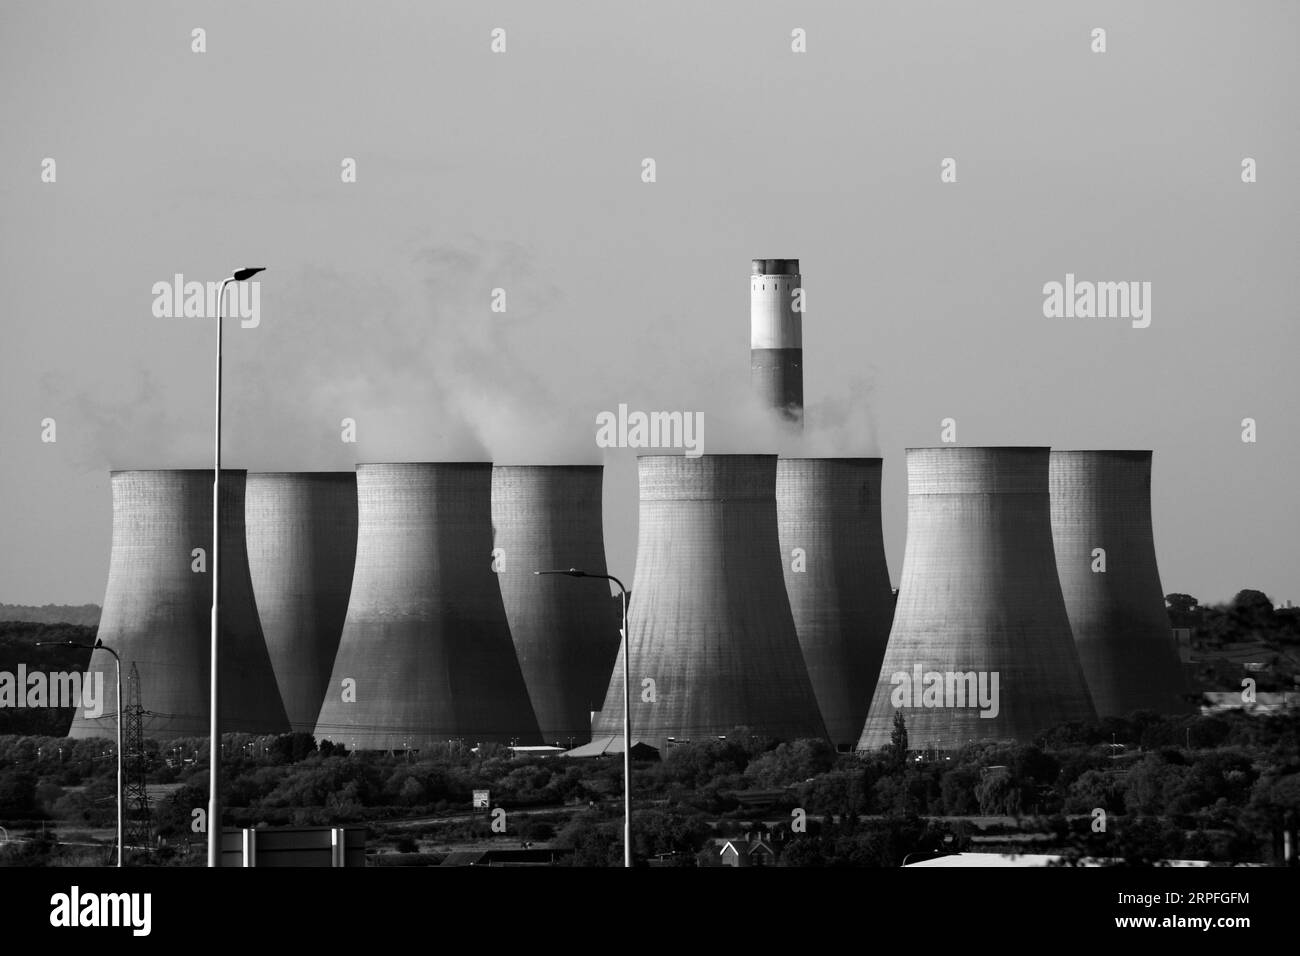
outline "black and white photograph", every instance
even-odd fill
[[[802,896],[828,920],[895,917],[921,935],[935,916],[1066,906],[1080,938],[1180,941],[1198,933],[1227,948],[1280,937],[1300,855],[1300,384],[1300,7],[1284,0],[755,2],[284,0],[179,3],[3,0],[0,11],[0,565],[0,879],[13,932],[170,941],[254,939],[291,915],[301,942],[379,939],[358,909],[398,918],[511,910],[538,929],[627,895],[707,925],[784,911]],[[602,874],[600,870],[743,869],[764,874]],[[210,874],[215,868],[292,868],[289,874]]]

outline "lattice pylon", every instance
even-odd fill
[[[152,848],[152,823],[147,791],[147,776],[149,760],[145,747],[143,720],[145,713],[142,705],[139,675],[133,662],[128,679],[128,701],[120,717],[123,721],[124,818],[125,842],[127,847],[148,850]]]

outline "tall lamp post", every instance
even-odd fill
[[[116,651],[103,644],[102,640],[97,640],[95,646],[68,641],[64,642],[37,642],[34,646],[56,645],[93,650],[101,649],[111,654],[115,659],[117,708],[116,729],[117,765],[116,801],[117,805],[116,823],[117,867],[123,867],[123,768],[122,691],[120,658]]]
[[[212,585],[210,668],[210,728],[209,785],[210,789],[207,821],[208,849],[208,867],[218,867],[220,863],[220,829],[219,692],[219,512],[219,488],[221,461],[222,324],[226,287],[233,282],[242,282],[263,271],[265,267],[251,267],[238,270],[222,281],[218,294],[216,332],[216,361],[213,506],[212,510],[213,524],[211,549]]]
[[[620,590],[622,606],[622,616],[621,641],[623,660],[624,694],[623,729],[625,801],[624,852],[624,865],[628,868],[632,867],[631,810],[631,790],[632,784],[630,768],[630,673],[627,616],[627,591],[621,581],[612,575],[589,572],[573,568],[566,570],[540,570],[533,572],[538,575],[556,574],[579,578],[590,578],[603,579],[614,583]]]

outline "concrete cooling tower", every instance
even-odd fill
[[[666,738],[696,740],[729,733],[738,726],[783,739],[827,736],[799,645],[782,576],[775,503],[776,456],[767,455],[705,455],[700,457],[642,456],[638,461],[640,496],[638,548],[629,621],[632,738],[662,747]],[[621,651],[603,705],[593,727],[593,735],[622,735],[623,673]]]
[[[571,747],[591,740],[591,713],[601,707],[620,641],[621,618],[614,614],[607,583],[533,574],[534,570],[579,568],[593,573],[606,574],[602,519],[602,466],[496,466],[492,474],[492,517],[500,590],[519,662],[545,743]]]
[[[909,449],[906,456],[909,483],[907,536],[898,602],[886,652],[858,749],[874,750],[889,742],[896,710],[903,713],[911,749],[954,750],[974,740],[1032,740],[1037,733],[1065,721],[1094,721],[1095,714],[1074,644],[1057,574],[1052,541],[1048,481],[1049,448],[942,447]]]
[[[785,583],[803,656],[828,733],[838,749],[852,749],[861,733],[888,639],[893,609],[893,597],[886,563],[881,526],[881,459],[780,459],[777,464],[776,491],[778,526]]]
[[[1052,451],[1050,462],[1051,517],[1057,568],[1078,654],[1099,716],[1120,716],[1139,709],[1168,713],[1186,712],[1185,687],[1158,574],[1150,508],[1151,451]]]
[[[798,259],[753,259],[751,273],[751,384],[764,406],[776,410],[783,419],[801,426],[803,418],[802,311],[801,278]]]
[[[247,477],[245,512],[249,566],[260,619],[277,682],[293,731],[312,732],[325,696],[348,605],[356,548],[357,526],[356,477],[352,472],[254,473]]]
[[[138,670],[145,736],[160,739],[209,734],[209,668],[211,639],[213,470],[116,471],[112,473],[113,526],[109,576],[97,637],[119,654],[125,679],[134,663]],[[220,721],[223,732],[284,733],[290,728],[272,670],[254,598],[245,546],[245,471],[221,471],[220,589],[221,633]],[[74,737],[113,736],[116,732],[115,671],[111,654],[97,649],[91,657],[89,672],[102,672],[106,692],[113,702],[99,719],[88,719],[79,711],[68,735]]]
[[[355,568],[346,618],[327,693],[316,724],[315,735],[361,749],[418,749],[448,741],[541,744],[538,727],[514,650],[497,579],[492,569],[491,463],[412,463],[408,464],[360,464],[357,469],[358,532]]]

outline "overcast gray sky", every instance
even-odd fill
[[[1297,601],[1297,303],[1300,9],[1294,3],[525,3],[5,3],[0,9],[0,272],[6,300],[0,351],[0,602],[101,602],[112,531],[108,468],[210,464],[211,322],[152,315],[154,282],[218,279],[241,264],[265,265],[259,328],[226,327],[226,464],[253,469],[349,468],[362,459],[605,460],[607,551],[613,573],[631,576],[635,547],[635,451],[595,448],[595,413],[618,407],[705,411],[705,451],[741,451],[753,444],[735,403],[747,385],[749,258],[798,256],[803,266],[806,393],[819,454],[882,454],[888,563],[898,583],[906,524],[905,447],[938,444],[941,418],[956,418],[959,443],[1154,449],[1153,515],[1163,587],[1218,601],[1247,586]],[[1044,318],[1042,286],[1070,272],[1084,280],[1152,282],[1152,322]],[[358,420],[359,444],[339,442],[341,418]],[[1090,52],[1092,28],[1107,29],[1107,53]],[[1242,158],[1258,161],[1258,183],[1241,182]],[[957,160],[957,183],[939,182],[944,157]],[[489,311],[494,287],[507,289],[507,313]],[[1258,420],[1258,442],[1240,441],[1244,417]],[[792,29],[807,30],[807,53],[790,52]],[[340,182],[343,158],[357,160],[357,183]],[[57,420],[57,443],[40,441],[43,418]],[[506,53],[489,52],[494,27],[506,29]],[[656,159],[657,183],[640,181],[644,157]],[[206,53],[191,52],[192,29],[206,29]],[[44,158],[56,160],[56,182],[41,182]]]

